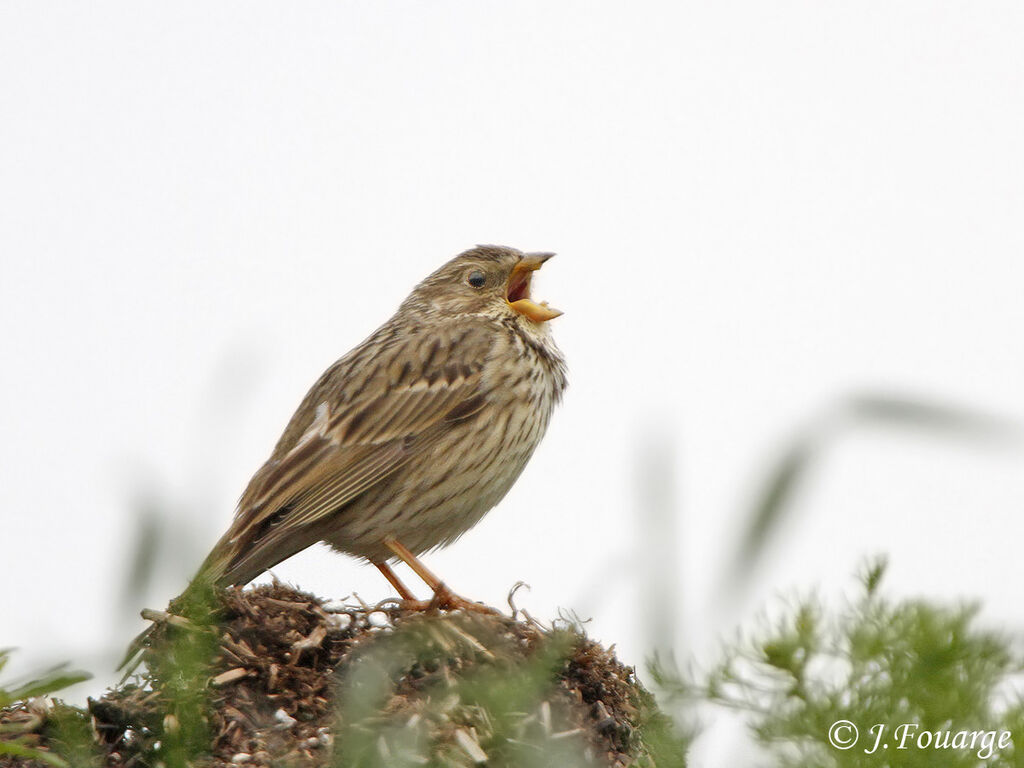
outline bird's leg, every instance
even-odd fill
[[[384,541],[385,545],[394,552],[397,557],[408,565],[427,585],[432,591],[437,592],[439,588],[443,587],[441,580],[431,571],[408,549],[393,537],[387,537]]]
[[[391,567],[385,562],[373,563],[395,589],[401,598],[401,608],[413,611],[425,611],[437,606],[435,603],[436,597],[432,600],[418,600],[400,579]]]
[[[408,549],[393,537],[386,537],[384,543],[397,557],[408,565],[427,585],[434,592],[434,599],[429,603],[433,606],[449,610],[461,609],[485,613],[496,613],[496,611],[480,603],[470,601],[454,593]],[[394,575],[392,571],[392,576],[385,575],[401,594],[404,584],[401,588],[391,579]]]
[[[416,600],[414,596],[386,562],[374,562],[374,564],[395,589],[403,600],[415,602]]]

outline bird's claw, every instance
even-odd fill
[[[450,590],[447,586],[442,583],[435,589],[433,597],[429,600],[406,599],[401,601],[401,607],[406,610],[428,612],[464,610],[464,611],[496,615],[500,612],[482,603],[471,601],[458,595]]]

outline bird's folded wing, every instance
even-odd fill
[[[240,560],[265,559],[269,550],[284,553],[287,540],[299,544],[317,523],[402,466],[413,457],[429,449],[451,423],[473,416],[484,405],[485,397],[481,390],[482,365],[476,363],[457,370],[422,370],[414,379],[385,389],[374,397],[356,398],[336,414],[327,402],[319,404],[314,420],[290,450],[279,459],[267,463],[253,479],[242,498],[234,525],[223,542],[230,549],[228,571],[238,571]]]

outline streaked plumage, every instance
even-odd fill
[[[232,525],[211,551],[189,589],[173,605],[188,605],[190,596],[202,598],[208,586],[242,585],[317,541],[374,563],[410,606],[419,604],[386,563],[396,556],[408,563],[436,594],[430,605],[488,610],[454,595],[415,556],[455,540],[500,501],[518,477],[542,437],[566,385],[565,361],[551,337],[547,322],[561,313],[529,299],[530,277],[552,254],[525,254],[509,247],[479,246],[452,259],[418,285],[390,320],[326,371],[307,393],[268,459],[251,480],[241,498]],[[152,626],[133,640],[121,665],[128,675],[136,666],[152,632]]]
[[[337,550],[381,564],[394,555],[384,541],[390,535],[416,554],[453,542],[502,498],[520,474],[546,430],[552,410],[566,388],[565,361],[551,337],[546,320],[559,314],[529,300],[529,274],[550,256],[494,246],[479,246],[455,257],[419,284],[391,319],[326,371],[301,402],[266,464],[253,476],[240,501],[233,524],[209,555],[198,576],[217,585],[243,584],[286,558],[321,540]],[[479,287],[469,283],[480,271],[486,283]]]

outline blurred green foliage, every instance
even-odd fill
[[[578,625],[569,624],[541,634],[521,637],[494,632],[495,624],[456,615],[408,622],[348,657],[338,669],[337,714],[333,730],[337,749],[333,765],[339,768],[396,768],[426,764],[442,766],[469,766],[482,760],[495,768],[597,768],[609,764],[595,744],[587,748],[592,731],[579,716],[579,710],[561,681],[574,673],[609,674],[600,664],[581,660],[580,652],[589,644]],[[648,693],[633,689],[630,701],[616,704],[631,712],[632,726],[616,723],[615,741],[635,756],[636,768],[683,768],[686,746]],[[602,694],[609,703],[623,694],[613,679],[607,679]]]
[[[976,605],[946,606],[923,600],[892,601],[881,593],[885,562],[879,561],[865,568],[859,597],[840,608],[828,608],[815,599],[801,600],[780,620],[727,650],[721,663],[698,683],[688,682],[666,664],[656,663],[652,671],[664,688],[693,702],[712,702],[741,712],[772,768],[877,768],[896,765],[906,768],[963,768],[1024,766],[1024,706],[1014,688],[1023,665],[1013,637],[981,627]],[[844,720],[859,730],[859,740],[850,747],[851,729],[831,733],[841,747],[830,741],[830,730]],[[966,746],[969,736],[955,737],[959,731],[979,733],[972,748]],[[991,746],[1001,732],[1007,732],[1002,750]]]
[[[0,722],[0,762],[6,756],[16,757],[62,768],[88,765],[95,753],[87,719],[81,711],[57,703],[48,702],[45,715],[47,735],[59,754],[35,748],[32,733],[38,725],[36,718],[20,722]],[[0,709],[34,698],[46,697],[91,678],[91,674],[59,665],[27,681],[0,684]],[[0,674],[10,661],[11,649],[0,649]]]
[[[76,684],[91,679],[92,675],[86,672],[70,669],[67,664],[62,664],[43,673],[40,676],[24,682],[13,682],[0,687],[0,708],[6,707],[17,701],[25,700],[30,698],[52,694]],[[12,649],[0,649],[0,673],[2,673],[10,660]]]
[[[163,720],[159,759],[166,768],[186,768],[195,764],[195,760],[210,751],[211,735],[208,715],[211,692],[209,671],[218,652],[218,604],[212,586],[197,579],[173,604],[176,614],[188,617],[189,624],[184,631],[172,633],[168,651],[147,661],[154,666],[153,673],[162,683],[160,694],[165,701],[167,714]]]
[[[457,726],[475,732],[489,765],[531,768],[554,764],[572,768],[594,765],[582,759],[578,739],[552,741],[539,725],[536,712],[549,694],[558,671],[570,651],[575,637],[566,634],[556,635],[534,657],[505,668],[483,665],[447,679],[448,684],[437,684],[421,698],[425,703],[410,721],[413,727],[381,718],[395,694],[395,679],[437,667],[438,652],[449,642],[465,645],[444,622],[430,622],[399,629],[347,664],[347,673],[341,677],[336,742],[345,746],[337,753],[335,763],[338,768],[387,768],[422,764],[422,754],[433,754],[442,766],[473,762],[459,751],[457,741],[438,755],[438,735]]]

